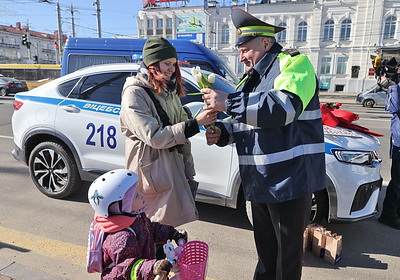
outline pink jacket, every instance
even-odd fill
[[[151,222],[147,217],[140,217],[135,220],[130,227],[133,229],[134,233],[128,229],[124,229],[113,233],[108,233],[103,243],[103,257],[104,265],[108,266],[113,263],[115,265],[110,268],[106,268],[102,274],[101,279],[106,280],[130,280],[131,269],[137,260],[145,259],[138,267],[137,272],[137,280],[152,280],[155,276],[152,272],[153,265],[156,262],[154,248],[154,243],[163,244],[170,238],[170,233],[173,227],[155,222]]]

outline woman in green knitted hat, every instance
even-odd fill
[[[153,37],[146,41],[143,51],[143,61],[139,73],[134,77],[128,78],[123,88],[120,118],[122,133],[127,136],[125,149],[126,157],[125,167],[133,171],[139,175],[139,187],[148,205],[146,212],[151,220],[171,225],[175,227],[196,220],[198,216],[193,196],[189,184],[195,174],[189,138],[199,132],[199,127],[214,123],[218,114],[212,110],[208,110],[200,114],[194,119],[190,119],[181,104],[179,97],[184,96],[184,88],[182,84],[182,77],[179,69],[176,50],[169,41],[161,37]]]

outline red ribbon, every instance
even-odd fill
[[[328,107],[320,103],[321,114],[322,112],[322,118],[323,124],[332,127],[340,126],[376,136],[385,136],[375,132],[370,131],[368,128],[353,124],[352,122],[359,119],[359,117],[357,114],[344,110],[332,108],[328,108]]]

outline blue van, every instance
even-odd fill
[[[64,50],[62,62],[61,75],[67,74],[84,67],[100,64],[115,63],[128,63],[142,61],[142,50],[146,39],[105,38],[76,38],[72,37],[67,40]],[[237,84],[238,78],[228,65],[222,61],[219,57],[210,50],[204,46],[187,40],[169,40],[176,49],[178,54],[178,58],[182,66],[191,67],[198,66],[202,69],[219,74],[235,84]]]

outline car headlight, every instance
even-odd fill
[[[382,161],[378,157],[375,151],[361,151],[341,150],[333,149],[332,152],[337,160],[340,162],[345,162],[351,164],[367,165],[372,166],[376,166]]]

